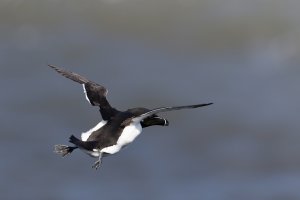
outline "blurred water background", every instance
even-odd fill
[[[197,200],[300,200],[300,135],[299,131],[300,73],[300,1],[236,0],[85,0],[1,0],[0,5],[0,73],[1,104],[0,121],[1,126],[0,143],[0,198],[4,200],[27,200],[40,199],[47,200],[118,199]],[[110,104],[122,110],[132,107],[141,106],[152,108],[163,106],[213,102],[214,105],[196,110],[189,110],[160,114],[170,121],[170,127],[152,127],[145,129],[142,135],[133,144],[117,155],[105,158],[101,169],[97,171],[90,169],[95,160],[78,151],[63,160],[53,153],[53,144],[66,143],[71,133],[77,136],[97,124],[101,119],[97,108],[92,107],[86,102],[80,86],[60,76],[48,68],[47,64],[59,65],[84,75],[108,88]]]

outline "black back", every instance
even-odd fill
[[[110,146],[115,145],[122,132],[125,127],[125,126],[121,124],[126,120],[131,118],[135,116],[133,113],[126,111],[124,112],[120,112],[115,115],[113,119],[108,121],[104,126],[97,130],[92,133],[89,137],[86,142],[96,142],[94,148],[101,149]]]

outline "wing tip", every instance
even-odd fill
[[[49,64],[46,65],[49,67],[55,69],[57,69],[57,67],[53,65]]]
[[[193,106],[193,108],[195,108],[207,106],[214,104],[215,103],[209,102],[211,103],[198,104]]]
[[[59,73],[61,73],[62,69],[54,65],[48,64],[47,66],[53,69]]]

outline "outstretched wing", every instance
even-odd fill
[[[162,107],[151,110],[131,119],[131,121],[135,122],[139,122],[152,115],[162,112],[172,111],[175,110],[188,109],[197,108],[207,106],[212,104],[214,103],[207,103],[205,104],[188,105],[184,106],[166,107]]]
[[[47,65],[56,71],[60,74],[67,78],[83,85],[83,88],[86,98],[91,105],[95,106],[99,106],[102,117],[104,120],[108,120],[115,115],[118,111],[110,106],[110,105],[106,98],[108,91],[105,87],[94,82],[89,80],[86,78],[78,74],[61,68],[56,66],[51,65]]]

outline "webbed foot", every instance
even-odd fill
[[[73,150],[77,148],[78,147],[73,147],[65,145],[55,145],[55,147],[54,152],[62,156],[63,157],[71,153],[72,153]]]

